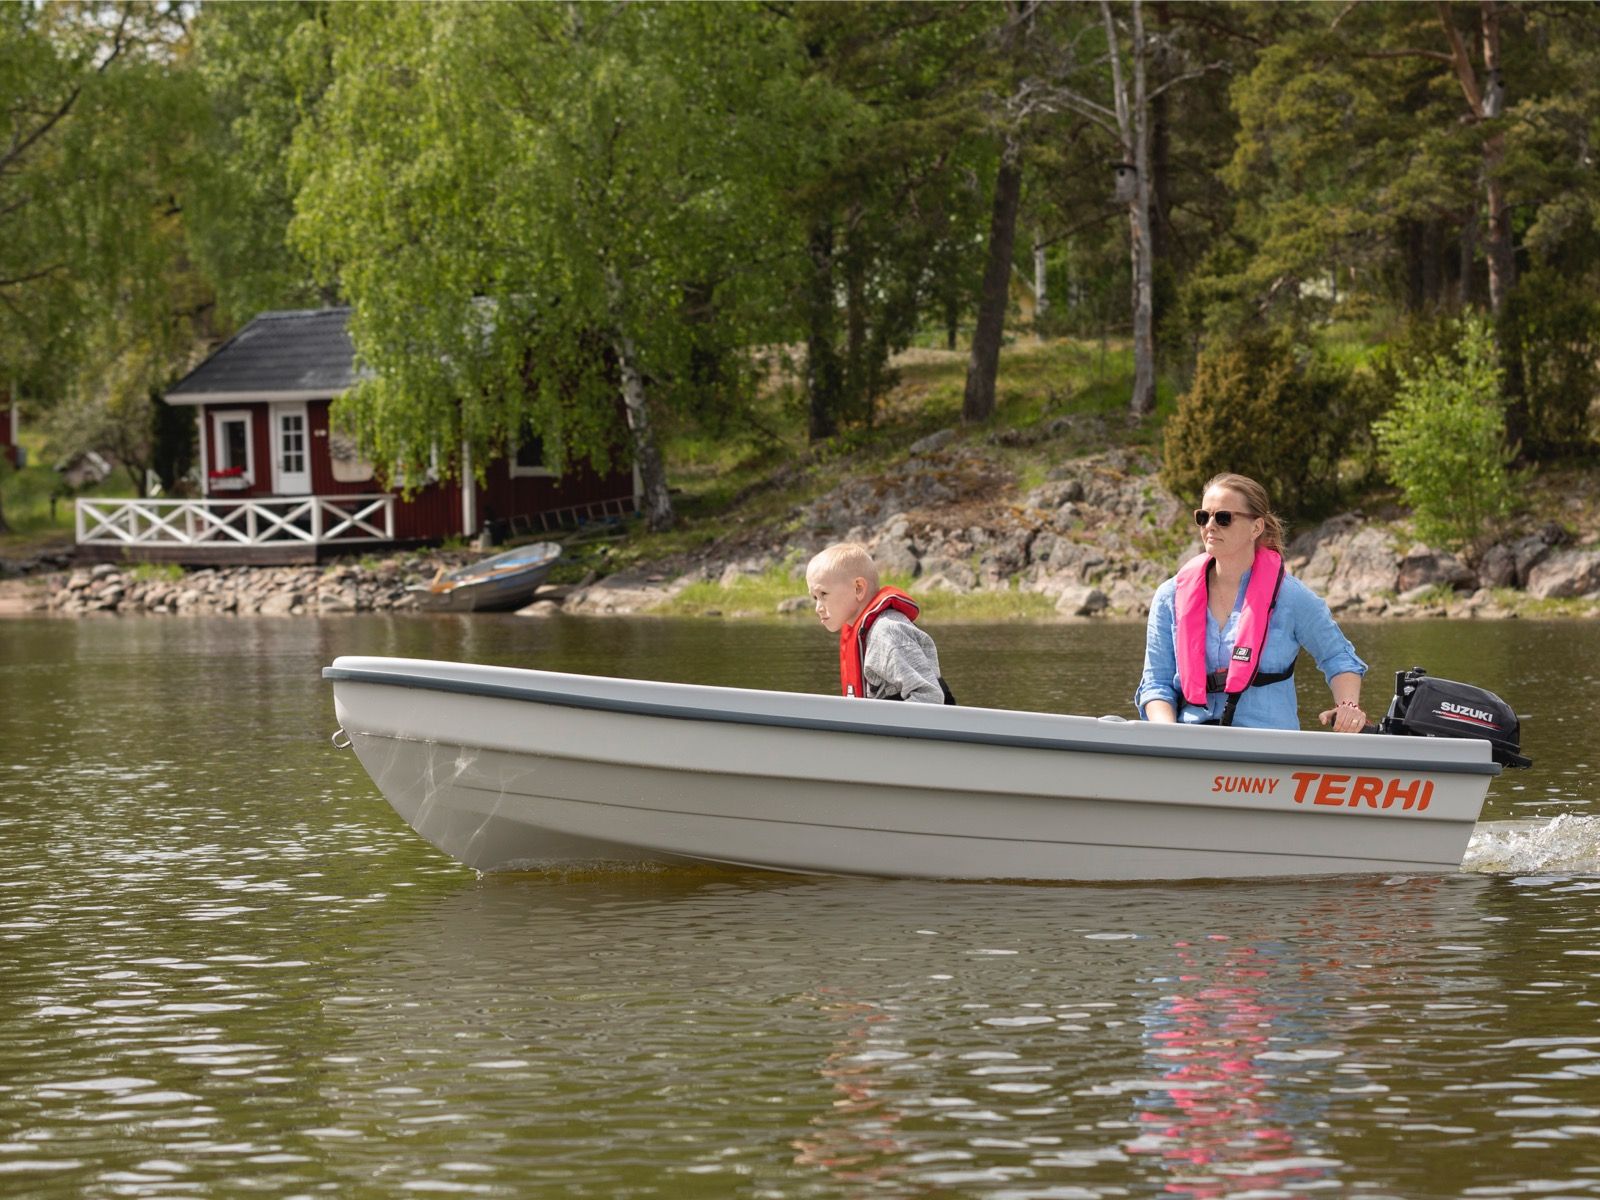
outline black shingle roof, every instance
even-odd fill
[[[257,316],[168,391],[165,398],[175,402],[208,400],[333,397],[345,391],[362,376],[355,370],[355,352],[347,331],[349,307],[268,312]]]

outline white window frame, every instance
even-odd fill
[[[225,462],[223,452],[228,446],[223,429],[225,424],[236,421],[245,424],[246,436],[244,440],[246,460],[242,477],[247,486],[253,486],[256,478],[254,457],[253,414],[249,409],[216,410],[212,414],[213,443],[216,450],[215,470],[227,469],[237,464]]]

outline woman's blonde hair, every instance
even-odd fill
[[[1252,517],[1262,518],[1265,526],[1258,544],[1282,554],[1285,537],[1285,525],[1273,511],[1265,488],[1252,478],[1240,474],[1224,472],[1212,477],[1202,490],[1202,495],[1214,488],[1232,490],[1242,496]]]

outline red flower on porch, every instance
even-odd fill
[[[244,468],[240,465],[226,468],[208,470],[208,477],[212,479],[237,478],[244,476]]]

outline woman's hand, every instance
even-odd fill
[[[1357,700],[1339,700],[1332,709],[1323,711],[1319,717],[1321,724],[1332,727],[1333,731],[1344,733],[1360,733],[1365,729],[1369,719]]]

